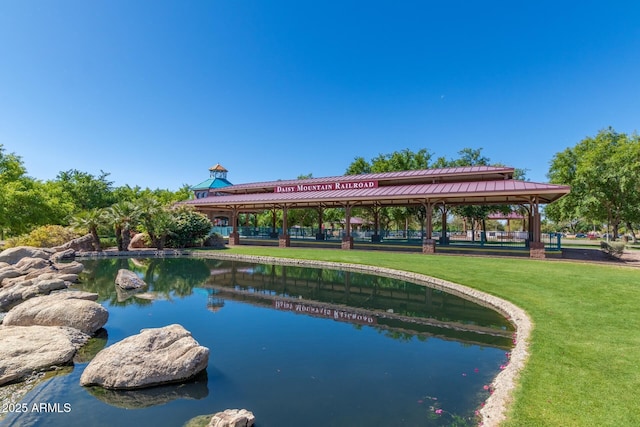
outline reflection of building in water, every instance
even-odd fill
[[[218,296],[218,291],[214,289],[207,289],[208,293],[207,305],[207,309],[213,312],[217,312],[223,307],[225,303],[223,299]]]
[[[324,269],[312,269],[279,265],[252,265],[240,262],[231,262],[223,267],[214,270],[204,286],[215,291],[215,298],[241,301],[256,305],[273,307],[286,301],[292,302],[292,307],[300,306],[309,310],[290,310],[302,314],[319,316],[319,312],[335,313],[340,312],[353,313],[357,316],[370,316],[377,319],[377,324],[372,326],[476,343],[492,344],[509,347],[514,327],[503,316],[493,310],[463,298],[435,289],[395,279],[354,272]],[[350,321],[347,315],[342,321]]]

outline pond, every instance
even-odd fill
[[[110,258],[84,261],[85,269],[78,289],[95,292],[111,314],[103,332],[84,349],[71,372],[40,383],[22,402],[28,405],[47,403],[59,404],[60,413],[9,414],[4,420],[8,425],[51,426],[85,425],[96,426],[181,426],[197,415],[211,414],[229,408],[246,408],[256,415],[256,426],[457,426],[477,424],[474,413],[489,395],[486,387],[498,373],[512,345],[513,326],[501,315],[477,304],[442,291],[404,281],[348,271],[250,263],[215,259],[181,258],[130,259]],[[190,383],[123,392],[109,391],[96,387],[86,388],[79,386],[79,377],[94,353],[145,328],[160,327],[175,323],[183,325],[199,343],[211,349],[208,370]],[[139,294],[117,293],[113,282],[119,268],[134,270],[150,287]]]

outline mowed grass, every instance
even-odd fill
[[[618,266],[546,260],[430,255],[371,251],[238,246],[228,249],[228,253],[366,264],[425,274],[468,286],[497,296],[514,303],[527,311],[535,325],[530,342],[530,357],[522,374],[504,426],[640,426],[640,270]]]

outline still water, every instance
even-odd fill
[[[162,259],[105,259],[84,261],[85,271],[78,289],[95,292],[111,314],[102,334],[83,351],[70,374],[55,377],[39,385],[21,401],[29,407],[43,403],[60,405],[60,413],[11,414],[2,421],[7,425],[44,426],[182,426],[195,416],[210,414],[229,408],[246,408],[256,415],[256,426],[452,426],[475,425],[474,412],[489,395],[484,386],[490,383],[506,360],[511,344],[512,325],[500,315],[474,303],[438,290],[398,280],[345,271],[258,264],[210,259],[166,258]],[[204,374],[187,384],[121,392],[79,386],[79,377],[94,353],[145,328],[160,327],[175,323],[183,325],[199,343],[211,349],[208,368]],[[119,268],[135,270],[150,286],[139,294],[117,293],[113,282]]]

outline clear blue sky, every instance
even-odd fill
[[[53,179],[61,170],[76,169],[97,175],[103,169],[116,184],[175,190],[184,184],[194,185],[208,178],[208,168],[219,162],[228,169],[232,183],[295,178],[311,172],[315,177],[342,175],[357,155],[368,160],[381,153],[426,148],[436,156],[452,158],[464,147],[480,148],[491,161],[528,169],[528,179],[544,182],[552,155],[609,126],[629,134],[640,128],[640,1],[348,1],[292,1],[34,0],[1,0],[0,5],[0,145],[21,156],[30,176],[42,180]]]

